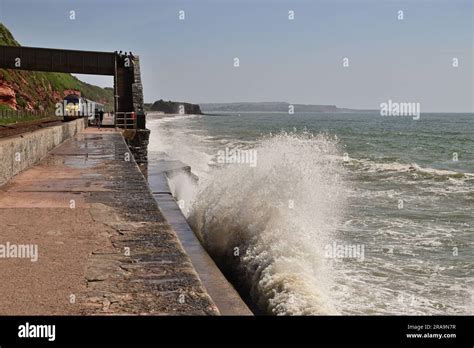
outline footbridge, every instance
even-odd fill
[[[123,55],[116,52],[106,52],[71,50],[16,46],[0,46],[0,68],[8,69],[53,72],[104,75],[114,76],[114,110],[116,115],[133,115],[137,118],[134,123],[136,128],[145,130],[145,115],[143,109],[143,90],[141,80],[139,56]],[[123,125],[116,124],[119,128]]]

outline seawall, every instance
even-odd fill
[[[58,126],[50,127],[12,137],[0,139],[0,186],[6,183],[13,177],[19,173],[37,163],[53,149],[68,139],[81,132],[85,129],[85,123],[83,119],[78,119]]]
[[[190,258],[204,286],[218,308],[221,314],[226,315],[252,315],[252,313],[231,283],[227,280],[213,260],[202,245],[188,224],[177,203],[171,192],[167,178],[180,172],[185,172],[192,176],[191,168],[182,162],[169,158],[164,154],[160,160],[156,159],[148,165],[148,177],[149,185],[153,195],[163,215],[173,228],[177,235],[185,251]]]

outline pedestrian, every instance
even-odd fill
[[[99,118],[98,127],[100,130],[103,120],[104,116],[104,112],[105,111],[101,110],[99,112]]]

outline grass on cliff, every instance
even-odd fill
[[[0,45],[16,46],[20,46],[20,45],[14,38],[10,31],[5,27],[3,23],[0,23]]]

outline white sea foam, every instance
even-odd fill
[[[148,126],[152,131],[152,135],[148,149],[150,153],[157,152],[163,152],[173,159],[177,159],[191,166],[194,173],[201,177],[205,176],[209,168],[208,164],[212,162],[214,158],[214,154],[208,154],[209,148],[204,139],[210,138],[205,131],[198,131],[192,132],[182,125],[191,120],[202,117],[198,115],[182,115],[184,116],[167,117],[156,119],[152,119],[148,122]]]
[[[451,177],[458,178],[474,178],[474,173],[466,173],[449,170],[438,169],[426,167],[422,167],[415,163],[411,163],[409,164],[397,162],[396,161],[392,162],[383,163],[365,159],[349,159],[353,164],[361,166],[368,172],[399,172],[403,173],[410,172],[430,176],[441,176],[449,178]]]
[[[187,212],[190,223],[199,234],[206,247],[216,259],[234,259],[233,265],[243,276],[253,298],[262,310],[275,314],[321,314],[336,313],[329,296],[331,284],[331,272],[324,254],[324,246],[332,242],[333,235],[342,215],[345,198],[345,185],[342,174],[344,170],[342,163],[337,157],[338,147],[335,141],[323,135],[281,133],[261,140],[255,148],[258,153],[259,161],[256,167],[227,165],[215,169],[199,185],[197,193],[186,193],[193,205]],[[172,180],[174,187],[185,185],[183,178],[178,177]]]

